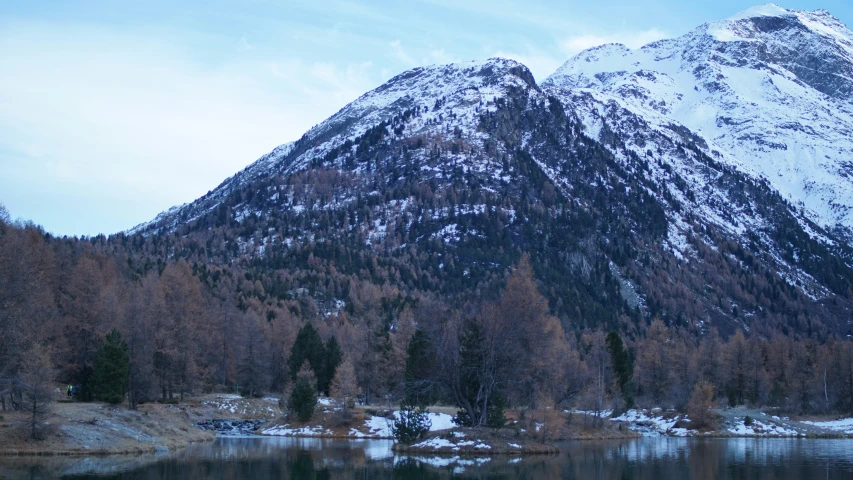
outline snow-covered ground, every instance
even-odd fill
[[[727,435],[750,437],[801,437],[809,435],[831,435],[836,434],[853,435],[853,417],[829,421],[798,421],[758,411],[741,408],[718,410],[721,417],[717,430],[712,432],[700,432],[696,430],[674,427],[680,421],[690,421],[686,415],[678,415],[673,412],[666,413],[660,409],[644,410],[630,410],[619,416],[612,418],[613,421],[622,422],[629,428],[645,436],[670,436]],[[746,417],[750,417],[749,423]]]
[[[802,423],[844,434],[853,435],[853,418],[844,418],[842,419],[827,421],[804,421]]]
[[[351,428],[346,436],[356,438],[393,438],[391,427],[394,422],[390,419],[378,416],[373,416],[365,420],[363,429]],[[281,436],[331,436],[334,432],[319,425],[296,428],[291,428],[288,424],[268,428],[262,431],[262,435]],[[455,427],[450,414],[429,412],[428,416],[431,423],[430,431],[438,431],[451,429]],[[395,417],[399,417],[399,411],[394,411]]]
[[[783,423],[765,422],[755,419],[751,421],[750,425],[746,425],[745,419],[740,419],[737,423],[731,424],[726,426],[728,431],[734,435],[745,436],[801,436],[802,432],[790,427],[785,426]]]
[[[219,418],[271,418],[280,415],[281,411],[278,407],[278,399],[273,397],[265,397],[262,404],[252,399],[248,399],[236,394],[216,394],[211,397],[203,399],[201,402],[202,406],[211,407],[218,411]]]
[[[277,426],[266,429],[261,432],[263,435],[278,436],[318,436],[331,435],[334,433],[331,430],[325,429],[321,426],[308,426],[297,428],[290,428],[288,424],[281,426]]]
[[[696,431],[683,428],[676,428],[675,425],[681,420],[690,420],[685,416],[676,415],[669,418],[665,417],[660,409],[652,409],[652,411],[632,409],[617,417],[612,418],[612,421],[625,422],[628,428],[637,432],[644,436],[649,437],[661,436],[665,435],[672,436],[687,436],[696,434]]]

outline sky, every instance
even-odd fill
[[[194,200],[275,147],[294,140],[362,94],[407,69],[423,65],[508,56],[525,64],[540,82],[580,50],[615,41],[635,49],[657,39],[679,36],[705,22],[721,20],[762,2],[730,0],[590,1],[440,0],[375,1],[219,0],[197,1],[29,0],[0,2],[0,201],[14,218],[33,221],[57,236],[112,234],[152,219],[167,208]],[[803,10],[827,9],[850,27],[853,23],[853,3],[849,0],[797,1],[779,3],[782,7]]]

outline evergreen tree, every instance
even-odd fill
[[[407,347],[407,355],[404,373],[405,391],[406,401],[418,405],[428,405],[436,402],[436,394],[431,381],[434,371],[434,359],[429,353],[429,336],[421,329],[415,331]]]
[[[631,408],[634,404],[633,369],[628,351],[624,347],[623,343],[619,334],[615,331],[611,331],[607,336],[606,341],[607,347],[611,357],[612,367],[615,374],[618,387],[626,404],[626,408]]]
[[[127,347],[120,334],[117,330],[113,329],[106,337],[94,356],[93,375],[92,383],[94,396],[98,400],[114,404],[120,404],[124,399],[128,385],[130,365]]]
[[[336,372],[342,361],[343,357],[343,353],[339,344],[335,336],[331,336],[326,343],[324,350],[324,355],[323,368],[322,372],[317,374],[318,380],[318,390],[329,396],[330,392],[331,384]]]
[[[460,341],[458,387],[455,392],[457,404],[461,409],[453,421],[462,426],[474,426],[486,424],[489,405],[494,388],[495,375],[483,347],[486,341],[485,332],[481,325],[475,320],[467,320],[464,326]]]
[[[506,423],[505,410],[508,406],[508,402],[505,396],[499,392],[495,392],[492,396],[492,399],[488,407],[486,425],[491,428],[499,428],[504,427]]]
[[[325,347],[316,329],[309,323],[299,330],[287,362],[292,380],[296,380],[298,374],[304,363],[307,361],[316,376],[320,378],[325,366]]]
[[[84,402],[90,402],[95,399],[94,390],[94,374],[93,367],[89,365],[87,365],[75,371],[73,378],[74,384],[78,386],[77,400]]]
[[[290,395],[289,408],[291,412],[295,414],[300,421],[305,422],[309,421],[313,415],[317,402],[317,390],[315,377],[309,366],[307,360],[298,373],[296,383]]]

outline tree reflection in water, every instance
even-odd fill
[[[133,457],[73,458],[0,458],[0,478],[57,478],[198,479],[214,478],[225,479],[253,478],[258,479],[429,479],[462,478],[480,479],[543,478],[585,479],[590,478],[659,479],[707,478],[720,479],[791,479],[812,478],[853,479],[853,440],[761,439],[708,439],[652,438],[616,441],[569,442],[562,444],[560,455],[527,457],[464,458],[428,455],[394,456],[390,441],[275,438],[222,438],[211,444],[194,446],[170,455]]]

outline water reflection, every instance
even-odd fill
[[[383,479],[502,478],[579,478],[671,479],[697,478],[740,479],[853,478],[853,440],[761,439],[714,439],[646,438],[637,440],[563,443],[560,455],[533,457],[496,456],[491,458],[472,458],[425,455],[394,456],[390,441],[293,438],[222,438],[211,444],[193,446],[176,453],[160,456],[65,458],[0,458],[0,478],[126,478],[131,479],[258,478],[330,479],[371,478]]]

